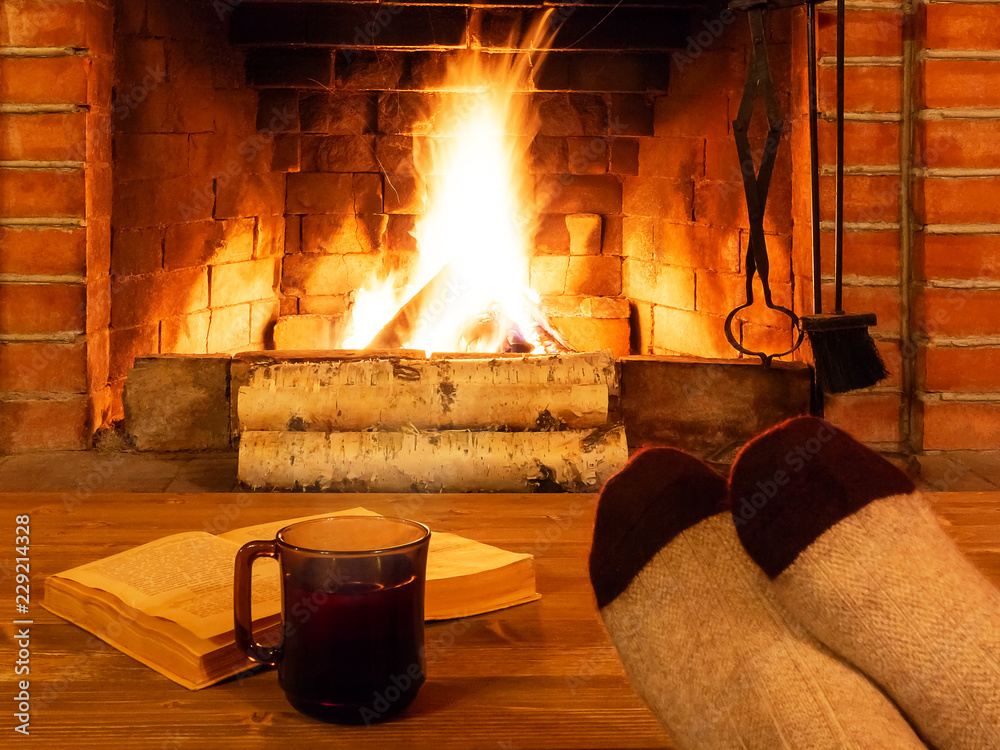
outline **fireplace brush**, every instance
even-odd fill
[[[836,70],[837,84],[835,249],[834,281],[835,285],[834,310],[829,314],[822,314],[820,251],[819,184],[817,121],[818,117],[816,74],[816,25],[814,4],[807,4],[808,24],[808,74],[811,166],[812,232],[813,315],[800,317],[800,323],[809,339],[813,352],[817,383],[822,392],[839,393],[871,386],[885,378],[888,373],[867,328],[877,323],[875,313],[846,314],[842,308],[843,246],[844,145],[844,53],[845,1],[837,0]]]

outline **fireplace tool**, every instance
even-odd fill
[[[728,7],[747,12],[752,42],[751,53],[746,80],[737,116],[732,124],[739,158],[750,227],[750,236],[745,260],[746,276],[746,302],[731,311],[725,321],[725,334],[731,345],[741,353],[760,357],[764,367],[770,366],[773,358],[787,355],[796,350],[803,340],[804,331],[797,316],[790,310],[773,302],[769,282],[769,264],[763,228],[764,213],[770,181],[784,123],[781,117],[768,62],[765,37],[764,12],[769,7],[784,7],[801,4],[801,0],[734,0]],[[754,304],[753,276],[759,275],[765,304],[769,308],[789,317],[797,335],[791,348],[783,352],[772,354],[748,349],[739,342],[733,332],[732,325],[738,313]],[[756,171],[748,133],[757,93],[761,95],[769,128],[759,166]]]
[[[836,177],[834,297],[834,312],[822,315],[820,251],[818,142],[817,129],[818,112],[815,62],[816,56],[816,26],[814,5],[808,5],[808,70],[810,143],[811,163],[813,315],[800,318],[801,327],[808,335],[813,353],[818,388],[821,392],[836,393],[872,386],[889,375],[867,329],[877,322],[875,313],[846,314],[842,308],[844,157],[844,81],[845,1],[837,0],[837,62]]]

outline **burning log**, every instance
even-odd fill
[[[415,433],[393,432],[348,432],[340,433],[255,431],[244,433],[240,442],[239,479],[254,489],[303,489],[393,492],[468,492],[472,491],[523,492],[553,490],[594,491],[627,462],[627,448],[623,426],[614,426],[585,431],[533,432],[480,432],[448,431]]]
[[[397,381],[389,385],[343,385],[320,389],[289,387],[269,389],[241,388],[238,407],[240,430],[354,431],[376,427],[393,430],[411,426],[417,429],[481,429],[500,426],[515,430],[550,429],[564,426],[574,430],[604,425],[608,415],[608,388],[600,385],[554,385],[535,383],[509,385],[457,384],[447,381],[428,383]]]
[[[431,314],[433,303],[437,301],[444,305],[460,291],[457,279],[450,264],[446,264],[419,290],[410,298],[382,328],[365,348],[374,349],[384,349],[401,348],[407,343],[418,328],[422,316]]]

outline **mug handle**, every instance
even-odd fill
[[[234,632],[237,646],[253,660],[274,667],[280,658],[283,645],[283,634],[281,643],[273,647],[262,646],[255,641],[252,630],[251,597],[252,565],[258,557],[278,558],[276,540],[269,541],[252,541],[245,544],[238,551],[235,562],[234,606]]]

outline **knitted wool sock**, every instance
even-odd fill
[[[730,493],[734,522],[744,547],[772,580],[774,591],[789,611],[819,639],[878,683],[906,714],[927,741],[942,750],[957,748],[1000,748],[1000,592],[959,553],[909,479],[889,462],[819,418],[801,417],[789,421],[754,439],[741,452],[731,470]]]
[[[664,448],[641,451],[601,490],[590,559],[590,574],[600,612],[632,684],[682,749],[831,750],[835,748],[924,748],[903,717],[881,691],[852,668],[833,656],[787,616],[770,592],[768,580],[741,547],[728,511],[725,481],[697,459],[679,451]]]

